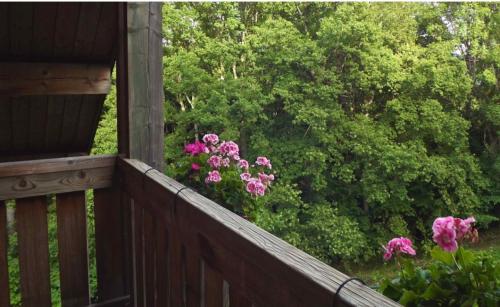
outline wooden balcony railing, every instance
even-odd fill
[[[94,189],[95,235],[99,303],[91,306],[327,306],[400,306],[375,291],[357,282],[349,282],[336,297],[335,292],[347,276],[283,241],[137,160],[101,156],[45,160],[45,167],[38,161],[7,163],[0,164],[0,200],[16,199],[16,228],[18,237],[21,292],[24,306],[50,306],[46,201],[45,195],[56,193],[57,223],[62,306],[76,306],[89,305],[87,239],[86,226],[85,189]],[[1,298],[8,297],[8,282],[5,278],[7,266],[5,255],[6,234],[5,205],[0,206],[0,306],[5,306]]]

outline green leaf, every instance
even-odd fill
[[[426,290],[422,295],[422,299],[423,298],[427,300],[433,300],[438,298],[443,299],[447,297],[453,293],[453,291],[443,289],[433,282],[429,286]]]
[[[406,306],[413,302],[414,303],[416,303],[419,298],[417,294],[414,291],[410,290],[404,290],[403,294],[400,299],[399,302],[400,303],[405,306]]]
[[[436,246],[432,249],[431,254],[432,259],[440,261],[445,263],[446,264],[450,264],[450,265],[454,263],[452,253],[447,252],[442,249],[438,246]]]

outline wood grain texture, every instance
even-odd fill
[[[10,306],[9,276],[8,271],[8,260],[7,256],[8,240],[8,234],[7,221],[6,206],[4,202],[0,200],[0,307],[6,307]]]
[[[53,55],[58,58],[68,58],[72,55],[73,51],[77,28],[80,11],[80,3],[72,2],[60,2],[58,6],[55,31]]]
[[[75,157],[41,160],[0,163],[0,198],[2,200],[44,195],[51,193],[62,193],[87,190],[93,188],[104,188],[112,185],[114,169],[115,156],[86,156],[84,157]]]
[[[95,221],[96,255],[98,290],[99,301],[103,301],[126,295],[127,282],[126,279],[126,270],[124,258],[125,254],[125,246],[123,228],[123,207],[121,201],[121,194],[117,188],[109,188],[105,189],[94,189],[94,205]]]
[[[56,23],[58,3],[34,3],[33,28],[33,38],[32,53],[42,58],[49,58],[53,55],[54,41],[54,35]]]
[[[133,254],[134,268],[134,305],[140,307],[145,306],[145,284],[144,241],[144,227],[143,220],[144,210],[137,200],[136,198],[133,202],[133,244],[134,250]]]
[[[144,264],[145,286],[145,295],[146,301],[145,306],[157,306],[156,296],[157,292],[156,275],[157,275],[156,266],[156,247],[155,240],[156,242],[155,227],[155,220],[151,214],[145,211],[143,216],[144,234]]]
[[[163,87],[161,64],[162,58],[161,23],[161,3],[135,3],[129,2],[127,6],[128,44],[127,48],[128,74],[128,94],[129,138],[129,156],[146,162],[153,167],[159,170],[163,170],[163,137],[163,102],[162,91],[157,90]]]
[[[97,64],[46,63],[31,63],[22,62],[18,63],[0,63],[0,95],[18,96],[35,95],[67,95],[90,94],[108,94],[111,84],[111,69],[109,65]]]
[[[87,230],[86,203],[84,191],[56,195],[57,230],[59,266],[60,274],[60,289],[62,306],[80,306],[90,304],[88,269]]]
[[[241,294],[255,304],[262,306],[331,306],[337,287],[349,277],[303,252],[191,190],[180,191],[177,205],[171,201],[173,196],[183,185],[153,169],[144,175],[149,166],[137,160],[119,159],[118,164],[120,175],[125,180],[124,184],[131,197],[146,197],[153,203],[162,204],[153,206],[156,216],[166,223],[176,220],[184,233],[197,233],[196,243],[205,262],[211,267],[217,270],[230,285],[240,290]],[[358,283],[354,282],[346,285],[343,289],[337,306],[399,306],[398,304],[369,288]]]
[[[204,293],[204,302],[206,307],[212,306],[216,306],[223,307],[223,280],[222,276],[218,271],[214,270],[211,266],[204,262],[203,261],[204,283],[203,291]]]
[[[22,306],[31,307],[39,306],[43,307],[47,306],[51,306],[50,279],[48,240],[47,209],[47,198],[44,196],[16,200],[16,207],[15,214],[18,239],[19,264],[20,272],[20,283]]]

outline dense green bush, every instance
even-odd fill
[[[499,221],[495,211],[500,201],[498,88],[499,70],[499,13],[496,4],[462,3],[423,4],[412,3],[177,3],[164,5],[164,72],[167,174],[177,177],[176,168],[184,144],[205,133],[218,132],[222,138],[236,140],[246,158],[252,160],[261,152],[267,153],[272,161],[279,182],[269,201],[256,220],[258,224],[325,260],[332,262],[374,254],[382,242],[397,234],[410,234],[421,241],[429,234],[428,227],[436,216],[474,214],[482,228]]]

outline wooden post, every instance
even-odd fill
[[[161,26],[161,3],[145,3],[128,3],[120,4],[119,21],[118,63],[117,67],[118,95],[118,131],[119,153],[127,157],[138,159],[163,172],[163,102],[164,98],[162,75],[162,49]]]

